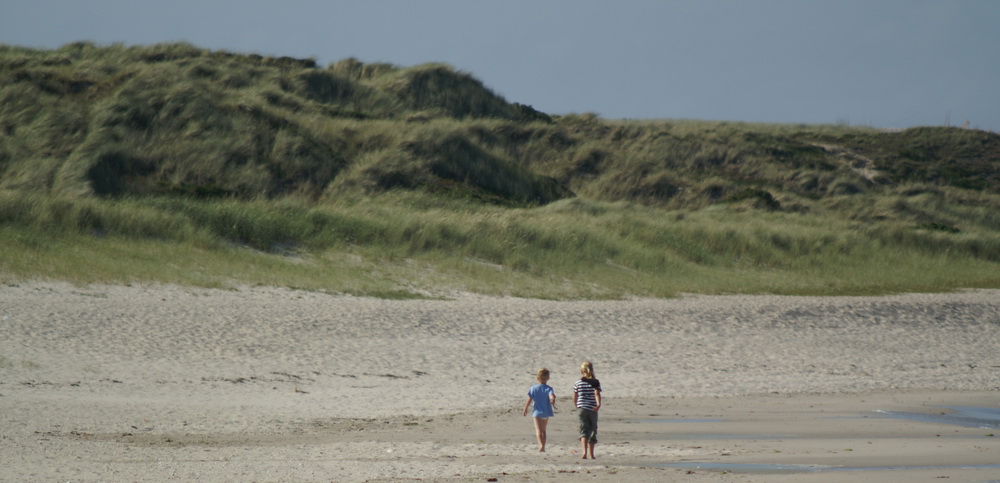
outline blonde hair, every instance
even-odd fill
[[[544,382],[550,379],[550,371],[546,368],[542,368],[537,371],[537,372],[536,376],[539,381]]]
[[[585,361],[581,364],[580,369],[581,375],[586,378],[591,379],[595,378],[594,373],[593,364],[589,361]]]

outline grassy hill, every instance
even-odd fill
[[[680,121],[615,121],[588,114],[553,116],[502,98],[472,76],[439,63],[403,68],[348,59],[323,67],[308,59],[276,58],[211,51],[184,44],[125,47],[75,43],[50,51],[0,45],[0,274],[7,282],[38,278],[120,283],[155,281],[213,286],[263,284],[385,296],[409,296],[458,290],[554,298],[664,296],[680,293],[867,293],[1000,286],[1000,134],[954,128],[928,127],[895,132],[844,126],[782,125]]]

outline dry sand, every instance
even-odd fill
[[[1000,290],[873,297],[693,296],[662,300],[563,302],[457,295],[446,300],[391,301],[264,288],[208,290],[166,286],[71,286],[52,282],[0,287],[0,480],[5,481],[595,481],[942,481],[1000,481],[1000,439],[993,430],[888,418],[876,411],[947,412],[942,406],[996,407],[1000,401]],[[580,461],[570,392],[582,359],[592,360],[605,389],[596,461]],[[549,451],[537,453],[530,419],[520,414],[536,368],[550,367],[559,407],[549,426]],[[716,464],[798,465],[783,473],[774,465],[755,473],[747,467],[711,467]]]

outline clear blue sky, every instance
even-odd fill
[[[475,76],[505,98],[553,114],[595,112],[606,118],[662,118],[794,123],[846,123],[888,127],[969,123],[973,127],[1000,131],[1000,0],[428,0],[0,0],[0,44],[52,48],[80,40],[131,45],[183,40],[208,49],[316,59],[322,65],[349,57],[404,66],[443,61]]]

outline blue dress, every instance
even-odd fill
[[[547,418],[555,416],[553,410],[549,396],[554,394],[554,389],[546,384],[536,384],[530,388],[528,395],[532,400],[534,409],[532,415],[536,418]]]

